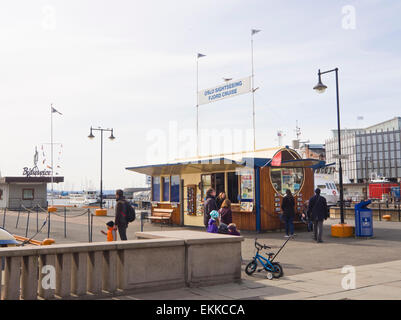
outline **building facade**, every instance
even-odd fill
[[[348,159],[342,159],[343,174],[346,180],[348,179],[352,183],[361,183],[381,177],[385,177],[392,182],[400,182],[401,178],[401,117],[396,117],[387,121],[362,129],[349,129],[341,130],[341,151],[343,155],[347,155]],[[338,161],[334,156],[339,154],[338,147],[337,130],[333,130],[333,135],[331,139],[326,140],[326,160],[328,163],[335,162],[338,171]]]

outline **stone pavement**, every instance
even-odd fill
[[[288,299],[295,300],[329,300],[344,299],[367,300],[376,299],[401,300],[401,260],[355,267],[355,289],[344,290],[342,286],[343,278],[350,274],[342,273],[342,269],[331,269],[288,276],[272,280],[253,278],[243,279],[240,283],[236,283],[197,288],[187,288],[144,293],[139,293],[111,298],[115,300],[140,300],[144,299],[161,300],[238,300],[242,299],[255,300],[284,300]]]

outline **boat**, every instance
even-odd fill
[[[316,170],[314,176],[315,184],[315,188],[319,188],[321,191],[321,195],[326,198],[327,204],[329,206],[334,206],[338,204],[339,198],[339,192],[336,185],[334,178],[334,173],[335,171],[334,167],[327,167],[320,169]]]
[[[82,193],[70,193],[69,196],[69,203],[73,205],[95,205],[98,203],[98,199],[96,191],[85,191]]]

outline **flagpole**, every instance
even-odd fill
[[[53,186],[53,170],[54,172],[53,163],[53,108],[51,103],[51,206],[53,206],[53,200],[54,196],[53,191],[54,193]]]
[[[251,75],[252,83],[252,98],[253,116],[253,150],[256,151],[256,142],[255,123],[255,102],[254,95],[255,91],[254,84],[254,62],[253,43],[253,35],[254,33],[252,29],[251,34],[251,55],[252,73],[252,77]]]
[[[197,157],[199,157],[199,107],[198,90],[199,92],[198,86],[199,80],[198,75],[199,77],[198,66],[198,62],[199,58],[197,53],[196,62],[196,110],[197,114],[196,119],[196,128],[197,134],[196,132],[197,142]]]

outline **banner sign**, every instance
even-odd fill
[[[243,94],[251,92],[251,76],[245,78],[237,80],[232,80],[218,86],[207,89],[204,89],[198,92],[198,104],[200,105],[209,103],[221,100]]]

